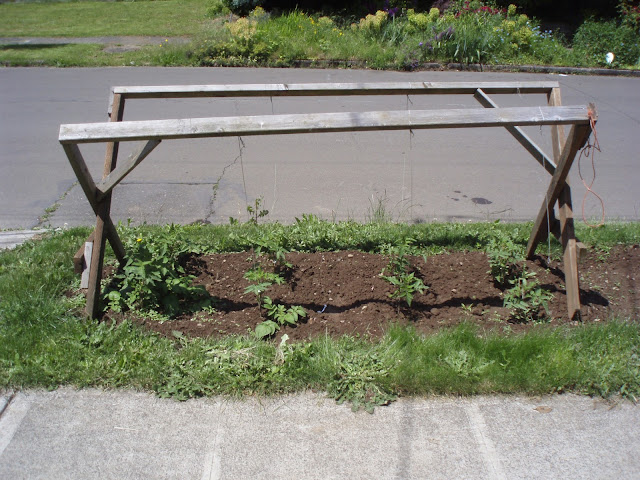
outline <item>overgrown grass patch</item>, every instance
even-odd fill
[[[65,67],[92,67],[115,66],[187,66],[192,64],[188,54],[188,47],[184,45],[148,45],[137,47],[133,49],[116,48],[112,51],[105,50],[105,46],[101,44],[49,44],[45,45],[8,45],[0,46],[0,65],[11,66],[42,66]]]
[[[88,233],[88,228],[57,232],[0,255],[0,388],[76,386],[129,387],[155,391],[159,395],[182,399],[210,395],[266,395],[310,389],[325,391],[336,400],[352,402],[352,407],[369,409],[390,402],[399,395],[506,393],[536,394],[567,391],[607,397],[615,393],[635,400],[640,394],[640,328],[636,319],[612,320],[598,325],[551,329],[541,326],[519,336],[483,331],[467,324],[424,337],[407,327],[392,327],[380,341],[346,336],[338,339],[323,337],[300,343],[259,340],[252,336],[211,339],[190,339],[175,331],[174,338],[159,337],[125,321],[118,325],[85,320],[82,314],[83,296],[73,294],[79,284],[70,259]],[[383,245],[406,245],[407,238],[415,239],[414,247],[427,251],[481,248],[493,230],[506,231],[524,243],[531,225],[473,224],[429,224],[413,226],[386,224],[325,223],[312,216],[307,218],[287,227],[280,224],[215,226],[194,225],[174,228],[175,234],[203,251],[239,251],[256,239],[276,242],[296,250],[324,250],[348,248],[376,251]],[[584,240],[600,248],[619,243],[639,243],[640,224],[614,224],[597,230],[578,230]],[[143,227],[123,231],[124,236],[132,234],[150,237],[166,231],[166,227]]]

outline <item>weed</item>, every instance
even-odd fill
[[[185,255],[194,251],[176,235],[176,227],[171,225],[148,237],[139,232],[134,236],[135,241],[128,241],[126,262],[123,268],[114,277],[114,283],[110,285],[105,294],[108,308],[118,312],[125,308],[133,310],[166,312],[169,316],[177,314],[188,302],[198,310],[211,304],[211,299],[203,286],[192,286],[193,275],[186,275],[181,262]]]
[[[473,304],[466,304],[462,303],[461,306],[463,312],[468,315],[471,315],[473,310]]]
[[[376,406],[386,405],[395,400],[398,396],[380,383],[380,379],[389,374],[389,368],[379,354],[375,351],[371,351],[366,355],[361,355],[356,352],[346,352],[338,356],[338,369],[328,386],[328,392],[340,404],[346,401],[351,403],[353,412],[362,408],[369,413],[373,413]]]
[[[260,197],[255,199],[253,205],[247,205],[246,209],[250,217],[249,222],[255,225],[259,225],[258,224],[259,219],[266,217],[269,213],[268,209],[263,209],[262,206],[263,199],[264,198]]]

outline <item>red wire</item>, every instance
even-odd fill
[[[592,186],[595,181],[596,176],[595,163],[595,152],[601,152],[597,135],[594,118],[589,111],[590,123],[594,138],[593,146],[589,141],[587,144],[581,151],[578,160],[578,171],[581,180],[586,189],[582,203],[582,217],[584,224],[592,228],[597,228],[603,226],[605,221],[605,208],[603,199],[596,193],[592,190]],[[589,194],[594,195],[600,202],[602,209],[602,215],[600,223],[593,225],[586,220],[585,211],[585,206],[587,198]],[[581,170],[581,159],[583,155],[588,158],[591,155],[591,160],[593,176],[592,180],[587,186],[587,182],[584,180]]]

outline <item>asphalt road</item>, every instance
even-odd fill
[[[406,132],[378,132],[256,137],[196,140],[163,142],[114,192],[113,219],[153,223],[227,222],[230,216],[245,220],[247,204],[261,197],[271,220],[290,222],[304,213],[313,213],[327,219],[368,219],[379,206],[395,221],[533,220],[542,203],[549,176],[504,129],[467,129]],[[592,188],[604,199],[607,219],[640,220],[640,169],[638,165],[640,133],[640,78],[457,72],[420,72],[410,73],[349,70],[138,68],[62,69],[39,68],[2,68],[0,78],[0,229],[93,224],[94,218],[57,139],[60,124],[106,121],[109,87],[119,85],[413,81],[494,81],[559,80],[565,105],[595,103],[599,117],[597,128],[601,151],[596,156],[597,178]],[[478,108],[474,98],[464,96],[424,97],[389,97],[237,99],[134,100],[127,103],[125,120],[327,111],[355,111],[415,108]],[[82,150],[95,178],[101,173],[104,154],[102,146],[82,146]],[[545,99],[541,96],[495,96],[499,106],[537,105]],[[577,163],[571,173],[575,210],[579,217],[585,189],[579,181]],[[548,129],[530,128],[525,131],[549,152]],[[600,216],[600,203],[590,195],[584,207],[588,218]],[[588,182],[592,176],[590,158],[580,164]]]

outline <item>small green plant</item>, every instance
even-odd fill
[[[390,298],[400,301],[404,300],[409,308],[417,292],[421,294],[428,288],[420,278],[416,277],[414,272],[409,272],[410,263],[406,255],[407,244],[405,243],[402,247],[390,247],[390,259],[388,264],[383,270],[379,276],[396,288],[389,294]],[[391,271],[389,275],[384,275],[387,270]]]
[[[265,296],[262,301],[262,307],[266,313],[268,319],[257,325],[255,333],[258,338],[264,338],[272,335],[284,325],[296,325],[300,318],[304,318],[307,314],[303,307],[297,306],[286,307],[285,305],[274,303],[271,298]]]
[[[263,209],[262,206],[263,199],[264,198],[260,197],[255,199],[253,205],[247,205],[246,209],[250,217],[249,222],[255,225],[259,225],[258,224],[259,219],[266,217],[269,213],[268,209]]]
[[[535,278],[535,272],[529,272],[524,269],[519,277],[510,281],[512,287],[505,292],[504,297],[504,306],[510,309],[512,316],[516,321],[526,323],[539,320],[540,316],[540,310],[544,309],[545,314],[548,314],[548,302],[554,297],[551,293],[540,288],[540,284]]]
[[[255,294],[257,298],[258,306],[262,309],[263,296],[264,292],[270,288],[274,283],[279,285],[284,283],[284,279],[279,275],[275,273],[267,272],[258,264],[244,274],[244,278],[253,283],[247,286],[244,291],[246,293],[251,293]]]
[[[389,294],[391,299],[398,300],[404,300],[409,308],[411,306],[412,301],[416,293],[423,293],[428,288],[421,279],[415,277],[415,274],[412,272],[408,274],[405,273],[398,276],[383,276],[381,277],[395,287],[395,290]]]
[[[473,304],[466,304],[462,303],[461,306],[461,308],[466,315],[471,315],[473,310]]]
[[[496,229],[489,239],[486,248],[486,252],[489,258],[490,272],[496,283],[501,286],[507,286],[509,282],[519,276],[521,269],[520,263],[524,261],[524,249],[519,245],[514,242],[514,238],[517,233],[517,231],[510,235]]]
[[[258,246],[252,249],[252,255],[250,258],[253,262],[253,267],[244,274],[244,278],[254,283],[252,283],[245,288],[245,293],[252,293],[256,295],[258,306],[262,315],[266,315],[267,319],[260,323],[256,328],[255,333],[258,338],[262,338],[270,336],[280,329],[281,326],[287,324],[296,324],[299,318],[307,315],[302,307],[294,306],[288,308],[283,305],[273,303],[270,297],[264,296],[264,293],[274,284],[282,285],[286,280],[278,273],[265,271],[259,260],[266,245],[258,242]],[[285,253],[280,249],[274,247],[273,252],[274,263],[279,262],[285,266],[292,267],[286,260]]]

